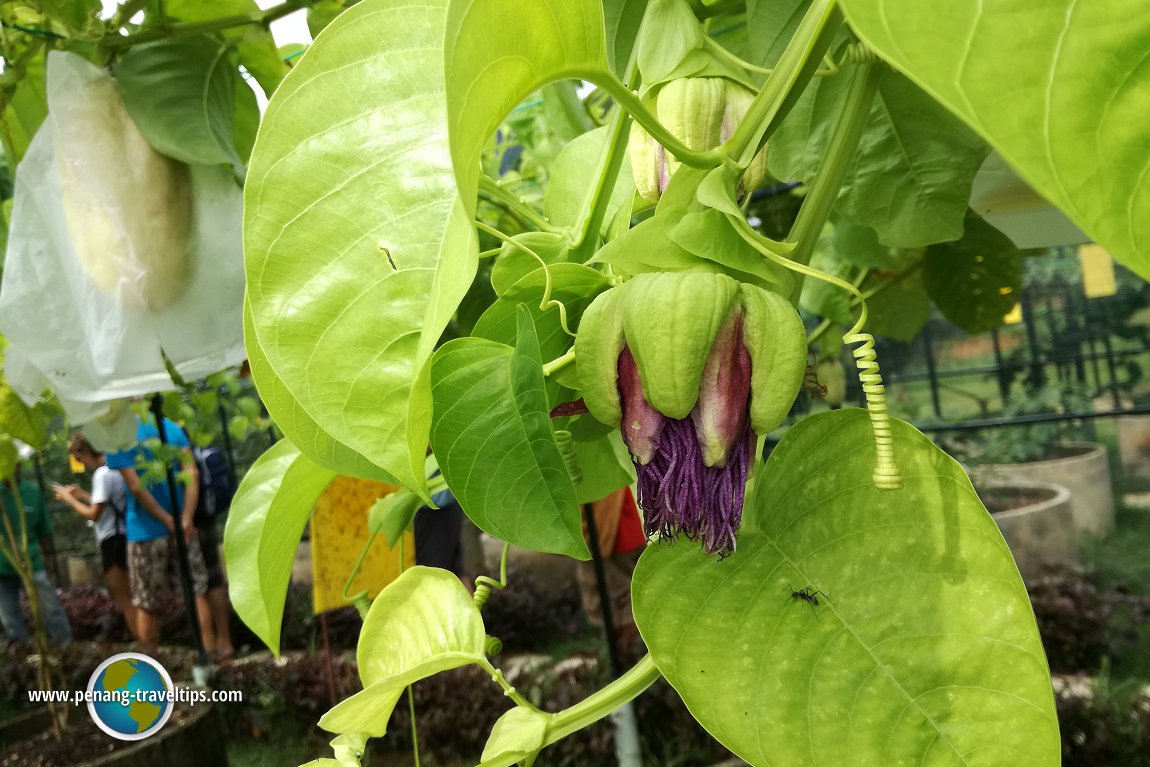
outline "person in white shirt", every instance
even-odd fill
[[[128,569],[126,527],[127,497],[126,484],[119,471],[107,469],[104,454],[94,448],[82,433],[74,432],[69,444],[69,453],[87,469],[92,471],[92,489],[89,493],[75,485],[55,488],[56,498],[72,507],[78,514],[94,524],[97,543],[101,553],[105,586],[113,600],[122,613],[134,639],[139,640],[136,609],[132,603]]]

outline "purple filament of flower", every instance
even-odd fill
[[[748,424],[743,434],[734,443],[724,467],[709,467],[705,465],[693,422],[689,419],[667,419],[657,451],[646,465],[636,462],[638,501],[644,512],[646,533],[667,539],[683,533],[691,540],[700,540],[707,553],[729,554],[736,548],[735,535],[741,520],[747,474],[753,454],[754,436]]]

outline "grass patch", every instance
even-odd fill
[[[1116,511],[1115,527],[1110,536],[1103,540],[1086,542],[1082,549],[1083,562],[1090,571],[1090,579],[1101,589],[1111,590],[1134,597],[1150,597],[1150,531],[1150,510],[1128,508],[1119,505]],[[1124,651],[1114,657],[1111,672],[1116,683],[1137,682],[1139,686],[1150,683],[1150,626],[1143,621],[1134,620],[1122,627]]]
[[[1092,579],[1102,587],[1124,587],[1138,594],[1150,596],[1150,510],[1125,508],[1119,505],[1116,511],[1114,531],[1104,540],[1087,542],[1083,547],[1083,562],[1092,571]]]

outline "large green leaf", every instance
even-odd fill
[[[923,283],[929,296],[948,319],[969,333],[981,333],[1002,324],[1003,318],[1018,301],[1023,278],[1020,252],[1007,237],[971,212],[967,218],[966,234],[960,241],[931,246],[926,252],[923,270]]]
[[[42,449],[47,439],[47,426],[44,417],[38,408],[29,408],[12,388],[5,384],[0,384],[0,434],[17,439],[36,449]]]
[[[810,4],[810,0],[747,0],[746,22],[750,57],[752,62],[764,67],[774,67]]]
[[[307,457],[319,465],[336,473],[397,484],[396,480],[355,451],[331,436],[310,417],[290,394],[271,368],[255,336],[250,307],[245,299],[244,313],[245,348],[252,375],[261,399],[281,432]]]
[[[327,433],[414,490],[424,492],[423,463],[431,417],[427,361],[477,268],[475,234],[456,192],[448,145],[442,81],[443,3],[398,4],[381,0],[367,0],[335,18],[283,82],[266,111],[250,166],[245,193],[245,247],[249,297],[258,343],[287,392]]]
[[[223,35],[236,46],[240,64],[252,75],[269,98],[290,69],[279,54],[274,40],[267,26],[259,24],[246,24],[224,30]],[[202,22],[224,17],[243,15],[256,16],[262,11],[254,0],[164,0],[163,8],[167,21]]]
[[[134,122],[156,150],[180,161],[192,164],[231,164],[242,168],[242,163],[233,146],[233,115],[238,75],[231,63],[227,45],[218,39],[206,36],[191,36],[167,39],[130,48],[120,61],[116,76],[127,108]]]
[[[850,25],[869,45],[982,135],[1033,188],[1061,208],[1088,234],[1145,278],[1150,278],[1150,178],[1147,155],[1150,139],[1150,70],[1146,59],[1150,20],[1142,0],[1108,0],[1086,3],[1075,0],[1001,0],[990,4],[956,0],[842,0]]]
[[[282,616],[292,565],[304,527],[318,498],[336,475],[308,460],[289,440],[282,440],[259,457],[241,481],[229,511],[224,543],[230,583],[230,599],[238,615],[278,657]]]
[[[486,665],[484,627],[480,613],[467,590],[455,575],[445,570],[415,566],[386,587],[375,599],[363,624],[357,649],[357,662],[364,690],[343,701],[324,715],[318,724],[329,731],[341,733],[364,732],[376,737],[382,736],[398,698],[409,684],[441,671],[473,663]]]
[[[930,317],[931,301],[923,284],[921,264],[915,264],[900,272],[872,272],[860,287],[864,293],[881,284],[887,285],[867,300],[869,314],[866,332],[901,341],[913,341]]]
[[[519,338],[516,347],[470,337],[446,343],[435,355],[432,364],[432,390],[435,403],[431,442],[442,473],[469,518],[481,529],[502,540],[531,549],[588,559],[575,490],[552,433],[536,332],[525,307],[519,310]]]
[[[836,203],[837,210],[852,221],[875,229],[882,243],[895,247],[915,247],[959,238],[974,178],[988,151],[982,140],[903,76],[888,70],[882,74],[864,133]],[[777,178],[811,181],[819,167],[847,94],[852,77],[849,68],[836,76],[815,79],[769,142],[768,165]]]
[[[451,0],[445,34],[447,109],[451,127],[451,152],[461,194],[469,216],[474,216],[482,150],[503,118],[530,92],[553,80],[584,76],[589,70],[607,70],[601,0],[535,0],[527,4],[518,0]]]
[[[578,222],[588,195],[588,190],[592,188],[610,135],[608,125],[580,135],[569,143],[560,153],[550,170],[543,203],[544,213],[552,223],[558,226],[571,226]],[[616,178],[604,216],[604,229],[624,203],[629,203],[635,193],[634,178],[627,168],[623,168]]]
[[[625,74],[647,5],[649,0],[604,0],[603,9],[607,46],[606,54],[612,68],[620,77]]]
[[[17,86],[4,111],[2,128],[5,132],[4,142],[6,151],[12,154],[9,161],[13,169],[22,159],[33,137],[48,113],[46,94],[45,67],[45,58],[43,53],[33,58],[26,66],[24,75]]]
[[[1003,538],[978,499],[963,469],[907,423],[893,421],[894,445],[904,484],[899,491],[880,491],[873,486],[874,441],[866,412],[850,409],[807,417],[791,429],[771,456],[748,504],[736,551],[724,560],[705,555],[694,542],[681,541],[648,547],[632,581],[637,623],[657,665],[704,727],[739,756],[756,766],[941,764],[1053,766],[1059,764],[1060,744],[1048,669],[1026,591]],[[817,605],[791,595],[804,588],[818,600]]]

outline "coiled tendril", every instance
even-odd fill
[[[478,576],[475,580],[475,591],[473,595],[473,602],[479,609],[483,608],[491,595],[492,589],[501,590],[507,586],[507,564],[510,544],[504,543],[501,556],[500,579],[496,580],[488,576]]]
[[[572,433],[567,430],[554,430],[555,443],[559,450],[568,473],[573,483],[577,485],[583,480],[583,473],[574,449],[574,439]]]
[[[877,54],[871,48],[861,41],[856,41],[847,45],[843,53],[840,64],[862,64],[873,63],[879,60]]]
[[[544,273],[544,290],[539,309],[543,311],[555,306],[559,310],[560,325],[563,331],[571,337],[575,337],[575,333],[569,328],[567,308],[562,301],[552,298],[553,282],[552,277],[548,263],[534,250],[520,241],[516,241],[494,228],[480,221],[475,221],[474,224],[476,228],[489,234],[506,243],[523,251],[538,261]]]
[[[832,284],[849,292],[859,300],[861,309],[858,321],[843,337],[843,342],[851,346],[865,398],[876,447],[876,462],[871,479],[877,488],[885,490],[899,489],[902,485],[901,475],[894,456],[893,440],[885,393],[875,351],[873,335],[862,331],[868,316],[865,299],[856,286],[819,270],[793,261],[772,251],[760,240],[764,239],[740,216],[728,215],[728,219],[744,240],[770,260],[792,271]]]

